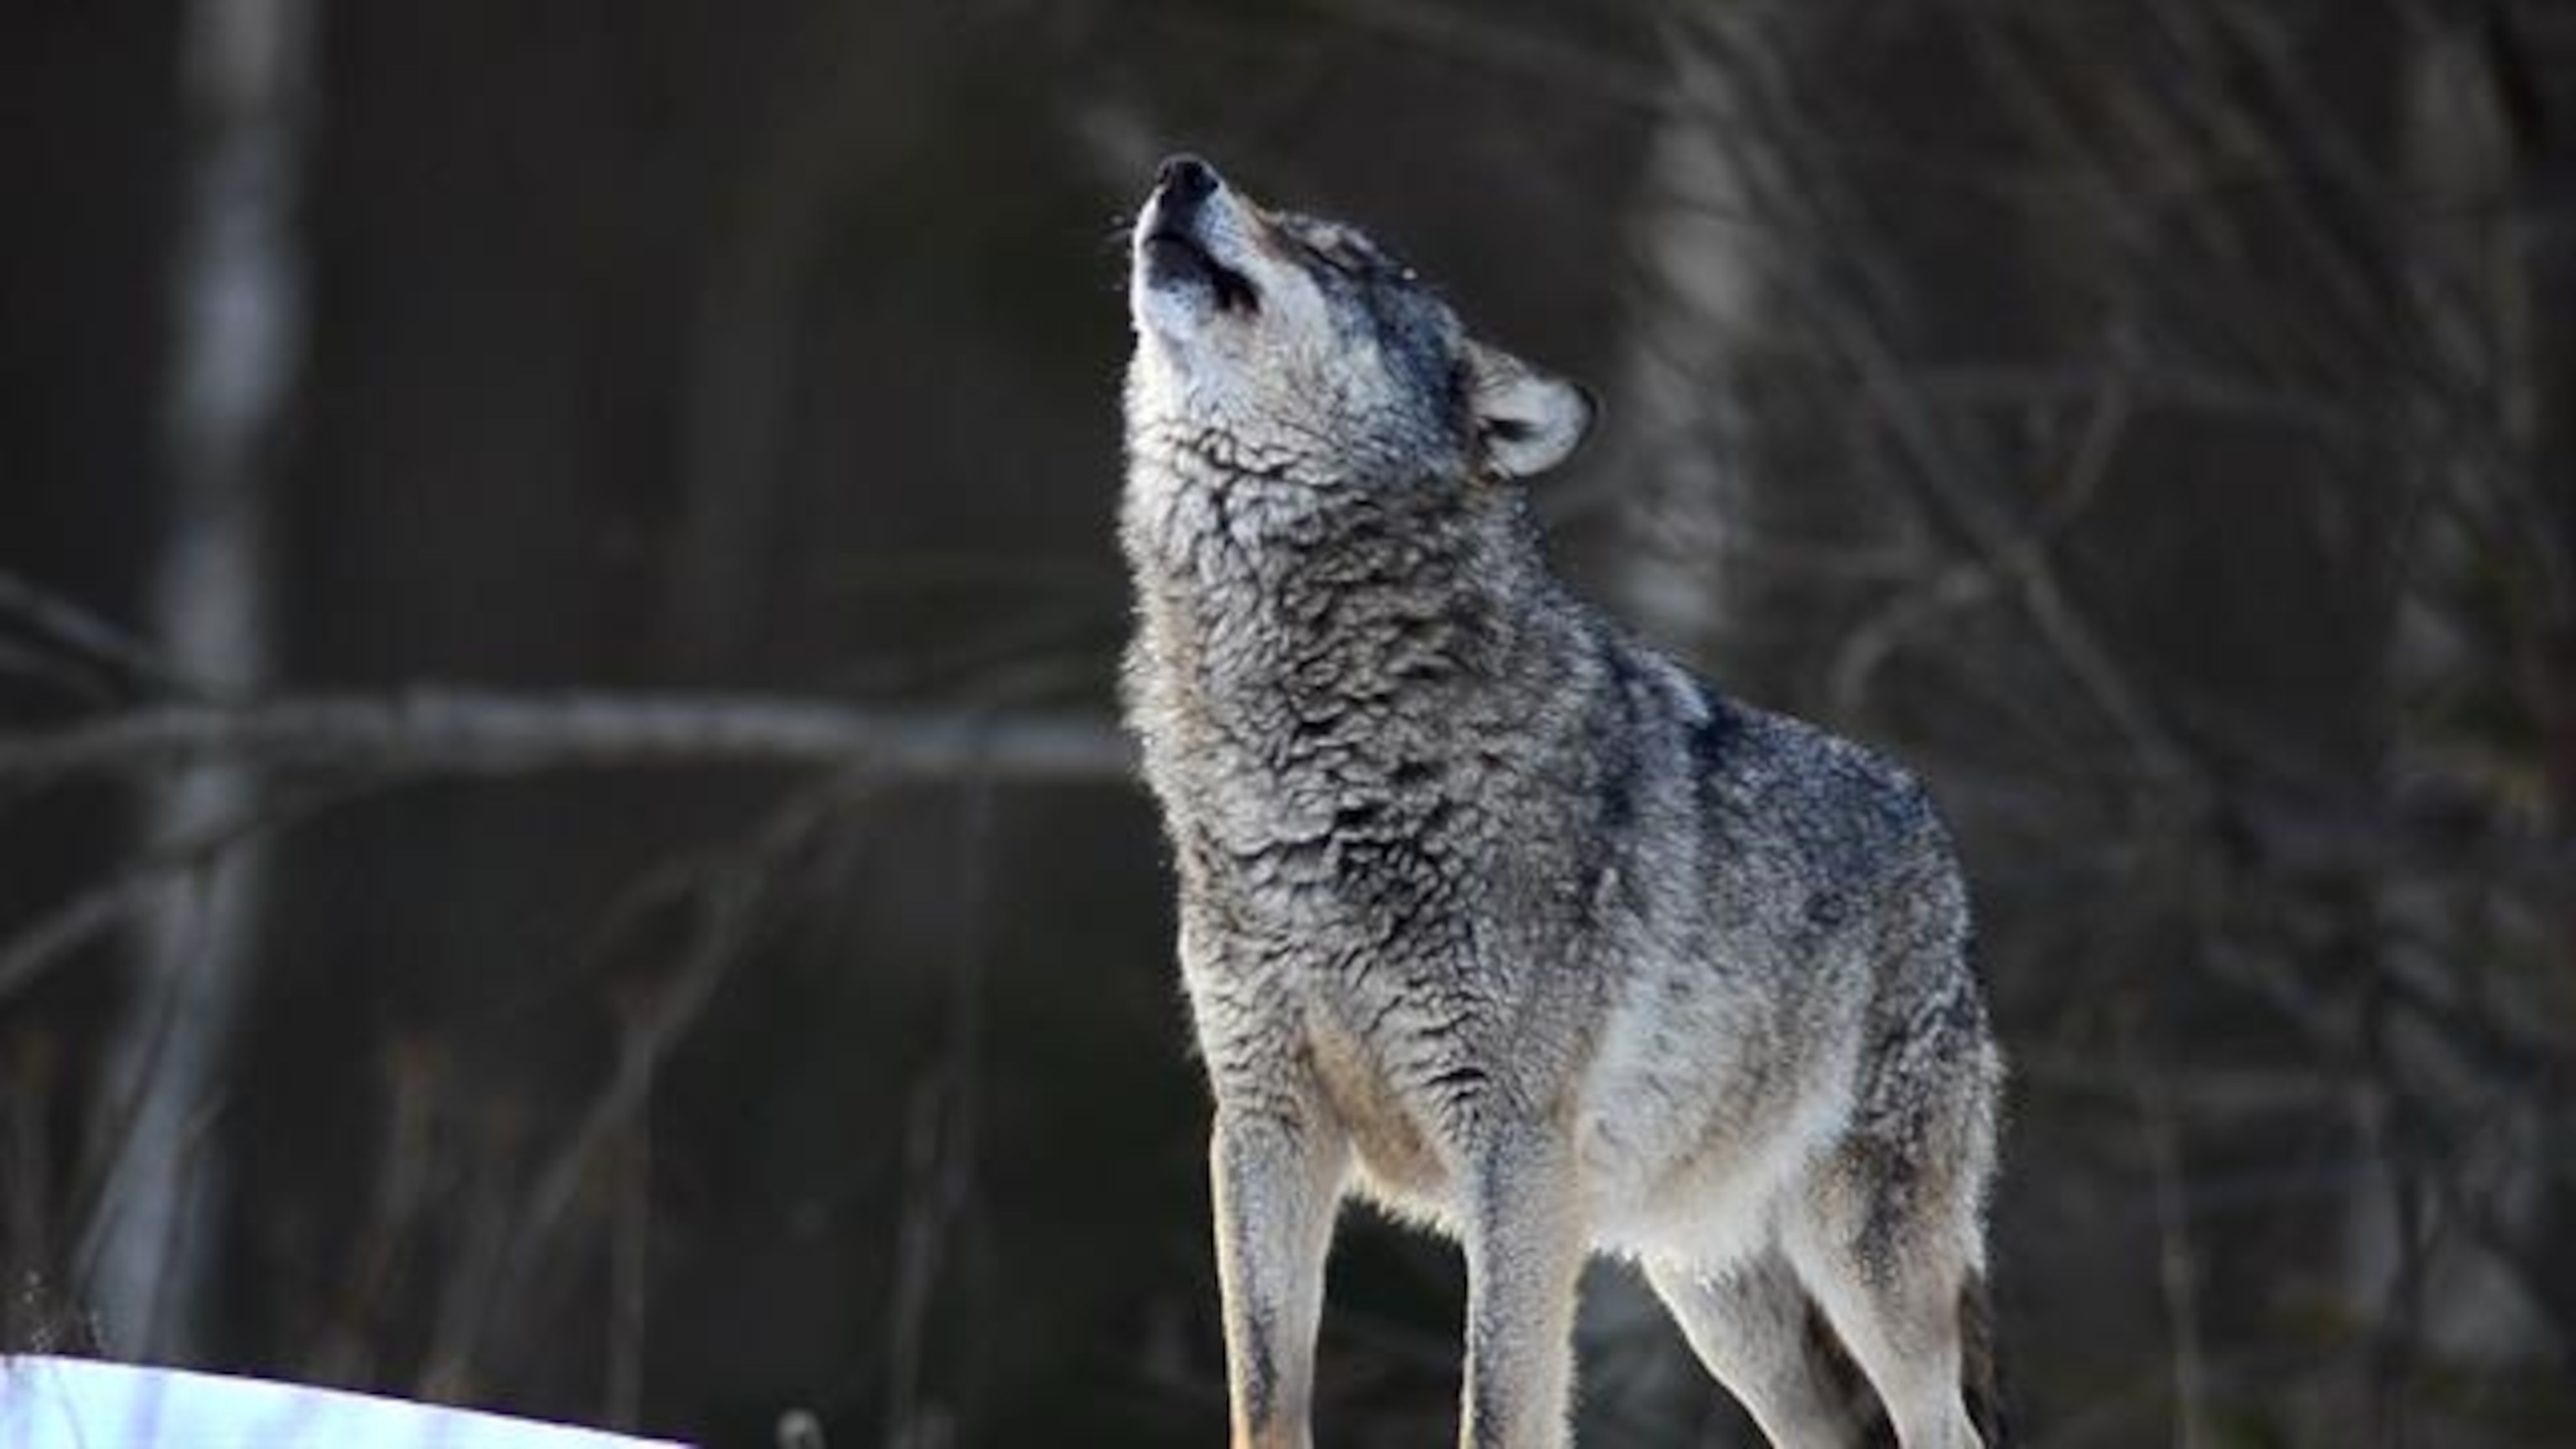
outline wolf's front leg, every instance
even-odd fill
[[[1218,1263],[1227,1354],[1232,1449],[1309,1449],[1314,1349],[1323,1293],[1325,1264],[1348,1151],[1339,1128],[1327,1122],[1230,1112],[1221,1107],[1210,1148]]]
[[[1570,1153],[1538,1131],[1484,1155],[1471,1186],[1465,1244],[1470,1281],[1460,1439],[1461,1449],[1558,1449],[1565,1444],[1573,1373],[1571,1336],[1586,1239]]]

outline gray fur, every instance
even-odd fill
[[[1819,1306],[1911,1449],[1976,1445],[1962,1395],[1960,1300],[1978,1288],[2000,1066],[1966,956],[1969,926],[1960,870],[1923,791],[1885,759],[1804,724],[1734,703],[1624,636],[1551,577],[1520,477],[1561,459],[1590,420],[1580,392],[1476,341],[1414,276],[1349,228],[1264,210],[1176,160],[1137,225],[1123,535],[1140,621],[1126,670],[1128,710],[1178,863],[1181,966],[1217,1111],[1212,1151],[1236,1445],[1304,1445],[1323,1259],[1337,1202],[1353,1193],[1461,1239],[1471,1280],[1461,1443],[1527,1449],[1564,1442],[1575,1277],[1594,1250],[1641,1263],[1709,1366],[1782,1444],[1842,1443],[1857,1429],[1803,1328]]]

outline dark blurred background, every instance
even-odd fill
[[[1200,148],[1258,196],[1358,220],[1437,278],[1484,334],[1595,385],[1609,422],[1576,469],[1542,484],[1564,566],[1622,616],[1738,693],[1887,746],[1926,776],[1971,856],[1989,981],[2017,1072],[1995,1250],[2016,1415],[2036,1445],[2554,1444],[2576,1431],[2576,8],[2557,0],[1614,0],[1273,0],[1225,6],[1007,0],[325,4],[312,0],[15,0],[0,28],[0,1343],[295,1377],[749,1446],[803,1410],[839,1445],[1213,1444],[1224,1432],[1196,1080],[1175,988],[1162,847],[1108,725],[1126,595],[1111,541],[1125,329],[1119,224],[1165,149]],[[1459,1268],[1439,1244],[1355,1222],[1336,1261],[1319,1412],[1327,1442],[1419,1446],[1451,1433]],[[1602,1269],[1582,1330],[1592,1443],[1754,1443],[1620,1269]]]

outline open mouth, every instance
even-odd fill
[[[1205,286],[1222,312],[1252,315],[1259,311],[1258,296],[1248,277],[1216,261],[1196,240],[1176,229],[1165,228],[1148,234],[1141,245],[1147,278],[1156,288],[1181,284]]]

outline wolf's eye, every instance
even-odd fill
[[[1306,249],[1317,262],[1347,275],[1356,275],[1364,270],[1363,264],[1346,243],[1335,237],[1322,237],[1308,242]]]

